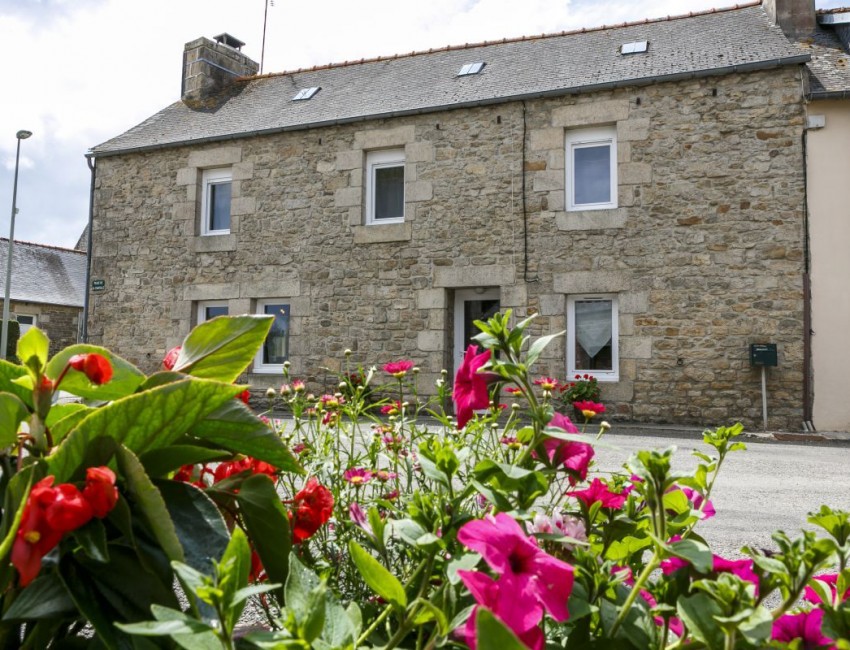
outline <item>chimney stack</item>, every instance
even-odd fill
[[[183,63],[183,76],[181,93],[183,102],[192,102],[206,99],[229,85],[239,77],[256,75],[260,66],[241,52],[242,42],[226,33],[215,36],[215,42],[203,37],[187,43],[184,48]]]
[[[810,34],[816,28],[816,19],[815,0],[763,0],[763,7],[774,24],[780,27],[789,38],[796,38]]]

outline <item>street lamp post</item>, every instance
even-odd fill
[[[17,184],[19,167],[19,159],[21,140],[29,138],[33,133],[26,130],[20,130],[16,133],[17,143],[16,156],[14,176],[9,240],[8,245],[5,289],[2,322],[2,335],[0,335],[0,356],[4,361],[7,357],[8,333],[8,327],[10,312],[10,299],[13,249],[15,219],[17,210],[16,205]]]

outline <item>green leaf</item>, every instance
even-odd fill
[[[212,574],[213,570],[212,558],[221,558],[230,542],[230,536],[220,510],[202,490],[190,484],[166,479],[158,479],[153,482],[164,500],[166,508],[185,558],[176,558],[197,570],[207,574]]]
[[[4,392],[0,394],[0,449],[12,446],[17,443],[17,434],[20,423],[26,419],[29,415],[29,410],[21,399],[12,393]]]
[[[113,375],[109,382],[101,385],[93,385],[88,379],[84,373],[70,369],[65,375],[60,386],[61,390],[87,399],[109,401],[121,398],[133,393],[145,379],[145,375],[131,363],[102,347],[86,344],[75,344],[64,349],[51,359],[47,365],[46,374],[53,380],[58,378],[67,365],[72,356],[83,354],[95,353],[104,357],[109,361],[113,369]]]
[[[724,633],[713,617],[722,615],[719,605],[707,595],[702,592],[688,597],[680,597],[677,602],[677,613],[695,639],[703,643],[711,650],[721,650],[724,646]]]
[[[149,476],[153,478],[161,478],[185,465],[192,465],[231,458],[232,452],[193,445],[174,444],[166,448],[156,449],[141,454],[139,458]]]
[[[140,462],[133,452],[121,445],[116,454],[121,474],[125,481],[126,490],[142,514],[158,543],[171,561],[184,561],[184,551],[177,534],[175,526],[161,493],[151,481]]]
[[[100,520],[95,518],[85,525],[73,532],[74,537],[85,553],[92,559],[99,562],[109,562],[109,556],[105,526]]]
[[[697,571],[701,573],[708,573],[712,571],[713,567],[713,556],[709,547],[704,543],[691,539],[684,539],[672,543],[666,546],[671,553],[680,558],[690,561]]]
[[[151,610],[157,620],[130,624],[116,623],[116,627],[129,634],[148,636],[165,636],[199,634],[211,634],[215,639],[214,628],[202,622],[192,618],[180,611],[160,606],[152,605]],[[221,644],[216,638],[216,644],[209,647],[222,648]]]
[[[527,355],[526,364],[529,368],[535,363],[542,352],[549,344],[554,339],[564,335],[565,331],[563,331],[538,338],[531,346]]]
[[[763,606],[759,605],[752,614],[738,625],[738,630],[750,645],[763,648],[771,634],[773,621],[772,613]]]
[[[198,377],[214,379],[224,382],[234,382],[252,361],[266,338],[274,320],[273,316],[249,315],[216,318],[200,324],[186,337],[175,365],[174,370]]]
[[[49,350],[49,340],[44,332],[35,327],[31,327],[18,341],[17,348],[17,354],[18,358],[24,366],[30,368],[35,375],[39,374],[47,363]]]
[[[22,400],[29,408],[33,408],[32,395],[32,390],[25,388],[14,382],[17,380],[27,376],[27,370],[6,360],[0,360],[0,391],[12,393]]]
[[[3,616],[3,621],[26,620],[37,620],[58,617],[70,617],[77,613],[76,607],[64,587],[58,575],[54,573],[47,573],[38,577],[20,593]]]
[[[627,612],[617,633],[616,638],[624,638],[629,640],[635,648],[650,648],[656,645],[653,641],[657,628],[648,613],[646,604],[639,598]],[[626,591],[622,586],[619,590],[618,605],[608,600],[602,600],[600,606],[600,614],[606,630],[610,630],[614,622],[620,614]]]
[[[350,555],[367,585],[376,593],[387,601],[403,609],[407,606],[407,597],[403,586],[399,580],[366,551],[351,539],[348,546]]]
[[[123,444],[136,455],[154,449],[167,447],[178,439],[191,427],[237,394],[239,387],[205,380],[187,378],[181,382],[171,383],[148,391],[123,398],[98,409],[82,421],[62,442],[47,459],[50,473],[56,476],[56,483],[68,482],[77,474],[82,478],[81,462],[88,448],[101,444],[97,439],[107,437]]]
[[[292,543],[288,514],[282,503],[272,480],[264,475],[258,474],[248,478],[243,482],[237,498],[242,518],[268,577],[273,582],[286,585],[289,571],[289,560]],[[282,590],[278,596],[283,597]]]
[[[513,632],[509,629],[486,608],[480,607],[476,615],[476,624],[478,647],[490,649],[509,650],[527,650],[527,646],[516,637]]]
[[[63,440],[72,429],[95,409],[79,403],[68,403],[66,404],[57,404],[52,406],[48,414],[46,421],[46,425],[50,430],[54,443],[57,444]]]
[[[298,622],[308,615],[308,610],[310,593],[320,584],[318,577],[299,560],[295,553],[290,553],[289,564],[289,573],[284,589],[286,605],[293,613]]]
[[[264,461],[283,471],[303,474],[303,470],[290,451],[277,434],[240,401],[235,399],[227,402],[194,425],[190,430],[190,434],[221,447]]]
[[[251,567],[251,550],[247,538],[242,530],[237,526],[233,530],[230,540],[219,563],[219,580],[218,584],[224,593],[224,602],[229,604],[226,614],[227,619],[226,624],[228,630],[233,630],[244,608],[244,601],[234,604],[233,597],[237,592],[247,586]]]

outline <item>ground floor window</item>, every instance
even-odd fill
[[[616,381],[619,377],[618,350],[618,305],[616,295],[580,295],[567,297],[567,378],[578,374],[591,373],[601,381]]]
[[[216,317],[221,316],[227,316],[229,313],[228,305],[227,301],[204,301],[198,303],[197,318],[197,323],[199,324]]]
[[[19,324],[20,335],[22,335],[31,328],[37,325],[37,317],[34,315],[18,314],[14,314],[14,318]]]
[[[274,321],[270,331],[262,347],[255,358],[254,372],[263,373],[283,373],[283,363],[288,360],[289,354],[290,313],[289,304],[279,299],[257,301],[257,313],[274,316]]]

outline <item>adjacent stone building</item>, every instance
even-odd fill
[[[769,427],[799,430],[805,413],[804,361],[805,182],[802,138],[806,114],[800,82],[810,55],[787,38],[759,3],[729,9],[612,27],[458,47],[262,76],[229,35],[187,43],[183,99],[124,134],[94,148],[93,278],[104,279],[105,290],[91,296],[90,341],[106,345],[148,371],[198,322],[222,313],[273,313],[277,326],[246,379],[259,388],[279,385],[282,360],[289,359],[294,374],[331,388],[329,370],[339,369],[346,347],[365,365],[410,357],[421,369],[421,385],[427,393],[444,368],[454,370],[475,318],[509,308],[519,317],[536,312],[535,335],[567,330],[539,362],[538,373],[562,378],[586,371],[599,377],[611,418],[708,426],[738,420],[761,427],[761,371],[750,364],[750,344],[776,343],[779,363],[767,375]]]
[[[85,292],[86,255],[84,251],[56,247],[15,240],[13,245],[10,317],[19,322],[21,335],[33,325],[44,331],[50,339],[50,355],[54,354],[63,348],[78,342]],[[8,238],[0,238],[0,286],[5,287],[8,250]],[[0,310],[3,301],[0,295]]]

